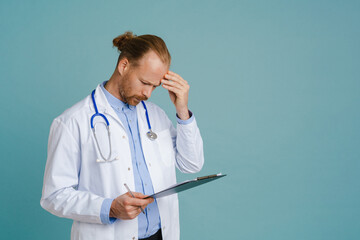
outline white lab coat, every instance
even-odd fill
[[[117,115],[107,101],[106,97],[99,85],[96,90],[95,97],[99,112],[104,114],[108,119],[110,124],[112,148],[112,158],[119,158],[115,161],[102,163],[95,162],[101,158],[90,126],[90,118],[95,112],[90,95],[63,113],[53,121],[50,131],[48,146],[48,155],[44,177],[42,196],[40,203],[43,208],[56,216],[74,219],[71,232],[71,239],[89,240],[93,239],[112,240],[130,240],[138,238],[138,219],[124,220],[117,219],[114,224],[103,225],[100,218],[100,209],[105,198],[114,198],[127,192],[124,183],[128,185],[130,189],[135,189],[131,155],[127,134]],[[148,130],[145,111],[141,103],[137,105],[139,131],[146,163],[152,180],[154,191],[156,192],[176,183],[175,165],[181,172],[192,173],[199,172],[204,163],[202,139],[195,120],[191,123],[186,125],[177,124],[177,129],[174,128],[164,111],[154,104],[147,102],[148,112],[153,131],[157,133],[158,137],[154,142],[145,137]],[[178,198],[175,194],[157,199],[161,221],[163,240],[169,240],[180,239]],[[106,129],[99,123],[96,127],[99,144],[105,157],[109,154],[109,148]],[[96,117],[93,122],[105,122],[102,118]]]

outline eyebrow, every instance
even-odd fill
[[[143,79],[140,79],[140,81],[141,81],[148,84],[153,85],[155,87],[159,87],[161,85],[161,81],[158,85],[155,85],[151,83],[150,82]]]

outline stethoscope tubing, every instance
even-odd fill
[[[95,96],[95,89],[94,89],[91,94],[92,101],[94,106],[95,112],[91,117],[90,121],[90,125],[94,136],[95,138],[96,144],[98,148],[100,154],[104,161],[98,160],[100,162],[106,162],[111,161],[110,158],[111,158],[112,150],[111,143],[109,122],[107,118],[104,114],[98,112],[97,103],[96,105]],[[93,121],[96,116],[102,117],[105,120],[107,128],[108,133],[109,149],[110,149],[109,154],[107,158],[104,157],[101,151],[98,141],[95,131],[95,127]],[[149,131],[146,134],[148,138],[152,141],[153,141],[158,138],[157,137],[156,133],[152,131],[150,122],[148,112],[146,105],[144,101],[141,101],[142,104],[145,110],[145,113]]]
[[[92,115],[90,123],[91,123],[91,128],[94,129],[93,120],[96,116],[98,116],[102,117],[105,121],[107,126],[109,126],[109,122],[105,115],[98,112],[97,103],[96,105],[95,98],[95,88],[92,92],[92,99],[95,111],[95,114]]]
[[[142,104],[145,110],[145,113],[146,117],[149,130],[150,132],[151,130],[151,126],[148,114],[147,108],[144,102],[145,101],[141,101]]]

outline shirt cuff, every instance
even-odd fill
[[[177,121],[178,123],[184,125],[190,124],[194,119],[194,117],[193,113],[189,110],[189,112],[190,118],[186,120],[183,120],[179,118],[177,114],[176,113]]]
[[[111,206],[112,202],[114,199],[105,199],[102,204],[100,214],[100,218],[102,223],[105,224],[111,224],[115,222],[116,218],[109,217],[110,211]]]

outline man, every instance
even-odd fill
[[[71,233],[71,239],[155,239],[175,240],[180,238],[178,204],[177,194],[157,199],[143,198],[176,183],[175,165],[181,172],[192,173],[200,171],[204,162],[202,139],[194,117],[188,109],[188,99],[189,85],[181,76],[169,70],[171,58],[163,39],[153,35],[134,36],[130,31],[112,40],[114,45],[121,52],[114,72],[109,80],[99,85],[93,93],[63,113],[53,121],[50,131],[48,146],[48,156],[45,170],[41,206],[52,214],[74,220]],[[160,85],[168,91],[177,113],[177,128],[175,129],[163,110],[154,104],[146,101],[150,97],[153,90]],[[133,197],[126,186],[133,192]]]

